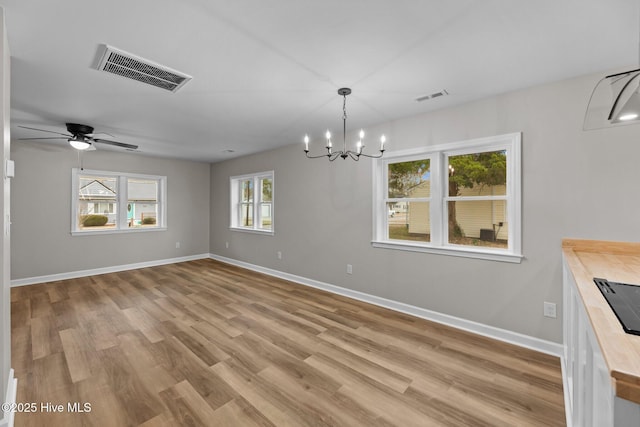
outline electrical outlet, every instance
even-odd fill
[[[282,258],[282,253],[281,251],[277,251],[277,257],[280,261]]]
[[[557,317],[556,312],[556,304],[554,303],[548,302],[544,302],[544,316],[546,317],[555,318]]]
[[[225,246],[228,250],[229,246],[229,242],[227,242],[229,241],[225,242]]]
[[[352,266],[351,264],[347,264],[346,269],[347,274],[352,274]]]
[[[180,243],[179,241],[175,243],[176,250],[177,249],[179,249],[181,244]]]

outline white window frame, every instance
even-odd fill
[[[384,157],[375,161],[373,172],[373,247],[380,248],[439,254],[517,263],[523,258],[521,228],[522,215],[521,208],[521,133],[508,134],[394,152],[386,152]],[[388,164],[421,159],[430,159],[430,200],[430,242],[423,242],[392,240],[388,239],[388,227],[387,202],[396,200],[388,198]],[[495,200],[506,200],[507,209],[506,218],[508,225],[508,249],[448,244],[448,229],[447,200]],[[507,192],[505,196],[448,197],[448,156],[503,150],[507,152],[506,184]]]
[[[72,236],[77,236],[111,234],[162,231],[167,231],[167,176],[162,176],[106,171],[72,168],[72,174],[71,221],[71,232]],[[78,208],[79,176],[94,175],[100,177],[113,177],[117,179],[118,185],[118,190],[116,195],[117,211],[117,224],[115,228],[99,229],[82,229],[79,227],[77,210]],[[136,228],[127,226],[128,185],[127,184],[129,178],[138,179],[154,180],[158,182],[157,207],[158,211],[156,220],[158,225],[154,227],[144,227]]]
[[[275,225],[275,188],[274,171],[261,172],[230,177],[230,230],[268,235],[274,235]],[[241,202],[241,188],[240,183],[247,180],[252,180],[253,184],[253,199],[252,204],[253,222],[253,226],[242,226],[240,218],[241,214],[239,207]],[[271,215],[272,221],[270,229],[260,228],[261,220],[262,190],[259,182],[264,179],[270,179],[272,184],[271,205]]]

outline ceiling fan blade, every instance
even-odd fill
[[[71,137],[72,135],[62,133],[58,132],[41,129],[24,126],[18,125],[18,127],[26,129],[34,130],[44,132],[52,133],[68,137]]]
[[[56,139],[61,140],[68,139],[68,137],[38,137],[34,138],[18,138],[18,140],[49,140]]]
[[[86,136],[93,137],[97,136],[98,135],[107,135],[113,138],[115,137],[115,136],[109,133],[105,132],[94,132],[90,134],[86,134]]]
[[[136,150],[139,146],[130,144],[113,141],[103,139],[99,139],[95,138],[97,139],[93,139],[94,142],[104,144],[116,146],[128,149],[135,150]]]

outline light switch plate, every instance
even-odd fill
[[[556,304],[554,303],[548,302],[544,302],[544,316],[546,317],[555,318],[557,317],[556,310]]]

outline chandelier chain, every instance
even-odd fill
[[[346,95],[343,95],[343,120],[345,120],[347,119],[346,104]]]

